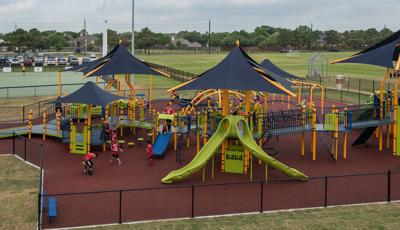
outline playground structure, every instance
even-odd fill
[[[136,94],[129,72],[138,73],[131,70],[117,70],[106,67],[126,59],[132,60],[125,65],[137,64],[136,70],[142,68],[141,73],[160,74],[161,72],[139,64],[127,54],[126,48],[118,46],[105,57],[75,70],[84,72],[84,77],[96,76],[96,83],[99,75],[108,82],[103,91],[95,95],[102,98],[113,86],[117,91],[116,96],[99,103],[82,100],[83,96],[77,96],[78,100],[64,100],[74,94],[62,98],[56,102],[62,106],[42,113],[43,123],[34,125],[32,117],[29,117],[28,127],[17,128],[8,130],[21,135],[42,135],[45,142],[47,136],[61,138],[64,143],[69,144],[70,153],[84,154],[91,150],[91,146],[102,146],[103,152],[107,147],[106,124],[117,130],[121,139],[130,131],[135,138],[147,139],[153,143],[155,156],[163,157],[171,140],[174,151],[190,145],[191,136],[195,136],[197,154],[192,161],[182,168],[172,172],[162,179],[162,183],[174,183],[202,169],[205,181],[205,167],[210,160],[213,179],[215,167],[214,158],[220,154],[220,172],[244,174],[249,174],[252,181],[253,158],[258,160],[259,164],[265,163],[267,180],[269,167],[274,167],[290,177],[301,180],[308,180],[305,174],[278,161],[264,151],[271,138],[284,135],[301,134],[299,152],[302,157],[306,155],[305,134],[311,133],[310,151],[313,161],[317,159],[317,142],[321,142],[327,152],[336,163],[340,160],[339,155],[342,151],[342,159],[348,159],[347,136],[353,129],[366,129],[352,145],[363,145],[373,133],[378,137],[379,151],[383,148],[383,130],[386,130],[386,147],[390,148],[390,138],[393,137],[393,155],[400,155],[400,146],[397,142],[398,131],[397,120],[399,115],[398,106],[397,81],[393,93],[378,91],[373,103],[357,106],[338,106],[325,107],[325,89],[322,85],[303,81],[272,68],[263,67],[250,58],[238,45],[216,66],[198,77],[170,89],[169,92],[184,90],[201,90],[190,99],[174,99],[174,105],[180,105],[175,114],[163,114],[161,108],[155,108],[151,90],[153,78],[149,77],[149,90],[146,97]],[[129,98],[118,97],[122,81],[125,81],[130,90]],[[162,120],[167,120],[171,125],[171,129],[164,133],[160,127]],[[281,111],[274,111],[269,108],[275,103],[288,105]],[[315,89],[320,91],[320,98],[315,97]],[[228,66],[234,66],[236,71],[228,71]],[[160,103],[166,103],[171,99],[166,99]],[[395,68],[399,68],[399,60]],[[320,100],[317,105],[314,100]]]

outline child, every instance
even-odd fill
[[[123,152],[123,149],[119,147],[118,141],[117,138],[117,132],[114,130],[112,130],[111,143],[111,147],[112,155],[110,160],[110,164],[112,164],[114,161],[114,159],[118,161],[118,165],[121,165],[122,163],[119,157],[119,152]]]
[[[167,133],[168,125],[167,121],[164,121],[163,124],[162,130],[162,134],[166,134]]]
[[[84,167],[84,172],[85,174],[88,173],[88,175],[92,175],[93,171],[93,168],[94,164],[92,160],[92,159],[97,157],[97,154],[95,153],[90,152],[88,153],[84,156],[82,164],[86,167]]]
[[[149,162],[149,166],[153,166],[153,149],[152,145],[150,141],[147,141],[146,151],[148,158]]]

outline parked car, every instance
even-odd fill
[[[72,66],[79,65],[79,61],[76,57],[72,57],[71,59],[70,57],[69,64]]]
[[[8,67],[10,64],[9,59],[8,61],[7,57],[3,56],[0,56],[0,65],[1,69],[3,67]]]
[[[10,63],[12,67],[13,66],[20,66],[21,64],[20,59],[18,58],[12,58]]]
[[[30,53],[27,55],[28,60],[29,59],[31,59],[32,63],[33,62],[35,61],[35,57],[34,54]]]
[[[87,57],[84,57],[82,60],[82,64],[86,63],[91,62],[91,59]]]
[[[19,55],[15,57],[19,60],[20,65],[21,64],[23,64],[24,60],[23,56]]]
[[[57,62],[58,64],[58,66],[65,66],[67,63],[67,61],[65,57],[59,57]]]
[[[25,58],[27,59],[24,59],[23,65],[26,66],[32,66],[33,64],[33,60],[29,58]]]
[[[44,57],[42,56],[38,56],[35,60],[34,65],[37,66],[43,66],[44,64]]]
[[[47,65],[50,66],[55,66],[57,63],[55,58],[50,56],[50,57],[47,58]]]
[[[89,57],[91,61],[93,61],[97,59],[96,54],[90,54],[90,56]]]

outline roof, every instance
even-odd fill
[[[397,61],[399,57],[400,45],[400,30],[387,38],[371,47],[358,53],[353,55],[350,57],[332,62],[332,64],[339,63],[352,63],[367,64],[385,67],[389,68],[393,68],[393,61]]]
[[[182,38],[176,38],[172,37],[172,41],[171,42],[176,46],[178,41],[179,42],[180,42],[182,46],[193,48],[200,48],[203,46],[200,43],[196,42],[190,42],[189,40]]]
[[[218,89],[241,90],[250,90],[273,93],[295,95],[289,90],[292,83],[274,73],[265,73],[260,65],[259,65],[252,59],[237,45],[221,62],[214,67],[201,74],[196,78],[171,89],[169,90],[195,90]]]
[[[260,66],[262,66],[267,73],[272,72],[284,78],[291,79],[300,79],[300,78],[294,75],[283,70],[274,64],[268,59],[264,59],[260,64]]]
[[[82,72],[85,74],[84,77],[98,76],[105,75],[128,74],[134,74],[157,75],[161,75],[145,63],[132,55],[129,51],[125,46],[119,44],[105,56],[101,58],[94,61],[76,66],[65,71],[73,71]]]
[[[107,105],[112,102],[120,99],[124,99],[125,97],[118,96],[103,90],[92,82],[88,82],[80,88],[74,92],[64,97],[59,98],[54,102],[57,103],[73,103],[88,104],[101,106],[105,107]]]

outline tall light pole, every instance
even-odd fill
[[[102,35],[103,39],[102,50],[102,55],[103,57],[107,55],[108,50],[107,47],[108,47],[107,44],[108,43],[107,40],[107,20],[105,18],[105,0],[103,0],[103,24],[104,22],[103,27],[103,37]]]
[[[131,48],[132,55],[134,55],[135,50],[134,45],[134,0],[132,0],[132,29]]]

